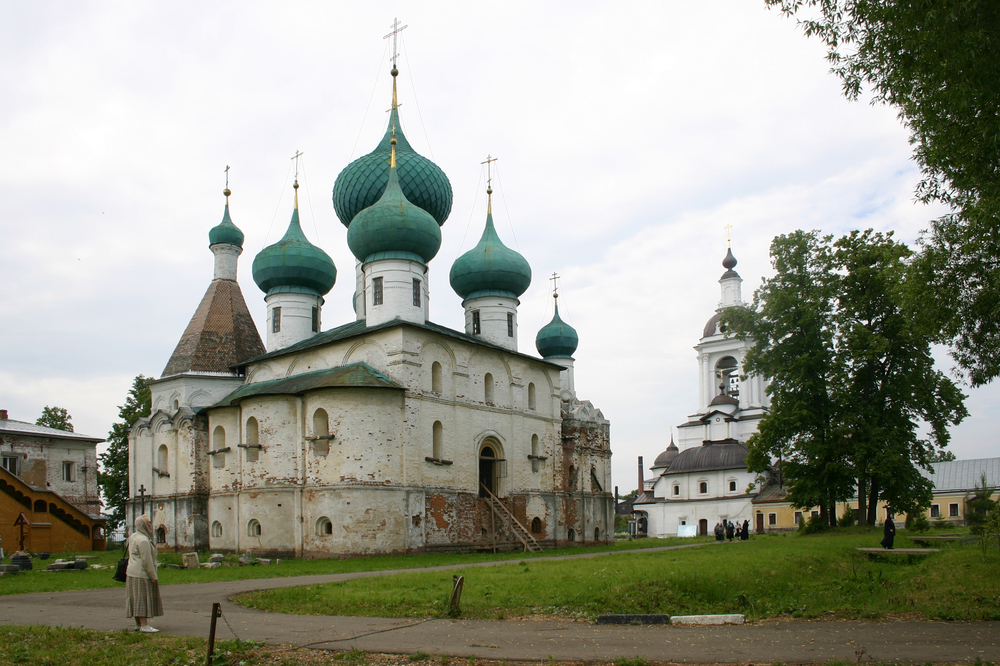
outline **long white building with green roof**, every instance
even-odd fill
[[[328,254],[308,240],[299,224],[297,199],[285,236],[256,255],[252,274],[268,306],[262,341],[235,280],[244,237],[230,217],[227,203],[222,223],[210,231],[210,248],[215,256],[215,277],[152,392],[152,415],[135,423],[130,440],[130,518],[146,510],[163,547],[282,554],[310,557],[420,551],[550,547],[612,540],[614,499],[611,490],[609,423],[597,408],[576,396],[573,375],[579,336],[558,314],[536,336],[537,355],[518,351],[517,300],[531,283],[531,268],[523,256],[503,244],[493,224],[490,202],[481,241],[451,266],[449,283],[463,299],[465,331],[456,331],[431,322],[428,300],[430,265],[441,245],[441,228],[452,210],[452,188],[442,169],[410,147],[400,127],[394,65],[392,110],[385,135],[375,150],[344,167],[333,187],[333,205],[347,230],[346,241],[356,259],[354,307],[357,319],[324,329],[322,307],[338,273]]]

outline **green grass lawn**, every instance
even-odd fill
[[[620,542],[607,546],[567,548],[535,554],[517,553],[477,554],[437,554],[378,556],[344,559],[283,560],[282,565],[227,567],[216,569],[178,570],[164,567],[160,569],[160,585],[339,573],[363,571],[376,571],[527,558],[579,553],[639,549],[687,543],[697,540],[695,539],[644,539]],[[120,587],[125,585],[111,579],[116,564],[123,551],[82,553],[99,557],[88,562],[105,568],[91,568],[82,571],[46,572],[45,566],[59,558],[69,559],[76,554],[53,553],[49,560],[33,559],[34,570],[0,577],[0,595]],[[180,564],[183,556],[173,553],[160,553],[157,559],[163,564]],[[202,553],[201,562],[207,561],[207,553]]]
[[[547,562],[521,557],[515,562],[495,567],[433,573],[406,573],[396,576],[254,592],[238,596],[237,601],[249,607],[287,613],[405,617],[426,617],[444,614],[453,573],[466,576],[462,605],[464,618],[505,618],[535,614],[588,618],[605,613],[666,613],[671,614],[744,613],[751,619],[785,616],[800,617],[881,618],[893,616],[955,620],[1000,620],[1000,555],[994,547],[985,560],[979,546],[941,545],[942,552],[923,558],[871,561],[854,548],[877,546],[882,532],[856,528],[812,535],[767,535],[743,543],[652,553],[637,552],[614,557]],[[904,536],[898,535],[896,547],[912,546]]]

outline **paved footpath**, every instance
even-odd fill
[[[1000,663],[1000,622],[856,621],[770,621],[755,625],[697,627],[685,626],[614,626],[566,621],[504,621],[432,619],[401,619],[279,614],[243,608],[228,601],[235,594],[251,590],[326,583],[362,577],[393,575],[403,571],[385,571],[163,586],[161,591],[166,615],[153,622],[162,631],[174,634],[207,636],[213,602],[221,602],[225,619],[240,638],[334,650],[359,649],[374,652],[403,653],[422,652],[503,660],[609,661],[617,658],[639,656],[652,661],[684,663],[821,663],[831,660],[905,662],[987,661]],[[115,631],[132,626],[132,621],[124,617],[124,589],[111,589],[0,596],[0,624],[43,624]],[[438,571],[475,566],[496,566],[507,561],[402,570],[406,572]],[[690,547],[685,546],[583,555],[625,557],[631,554]],[[219,638],[232,637],[224,622],[219,623]],[[568,559],[583,556],[577,555],[538,559]]]

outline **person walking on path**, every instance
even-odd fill
[[[159,631],[148,624],[148,618],[164,615],[158,584],[158,575],[156,565],[156,547],[153,540],[153,531],[151,521],[145,514],[135,520],[135,531],[128,539],[125,547],[129,557],[126,575],[126,616],[135,618],[136,630],[145,633],[155,633]]]
[[[884,524],[884,537],[881,543],[882,547],[886,549],[894,549],[893,545],[895,532],[895,526],[892,518],[892,514],[887,513],[886,520]]]

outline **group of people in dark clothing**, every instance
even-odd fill
[[[745,520],[741,526],[737,526],[732,521],[724,520],[715,525],[714,532],[717,541],[723,541],[727,539],[731,541],[735,539],[742,540],[749,540],[749,520]]]

